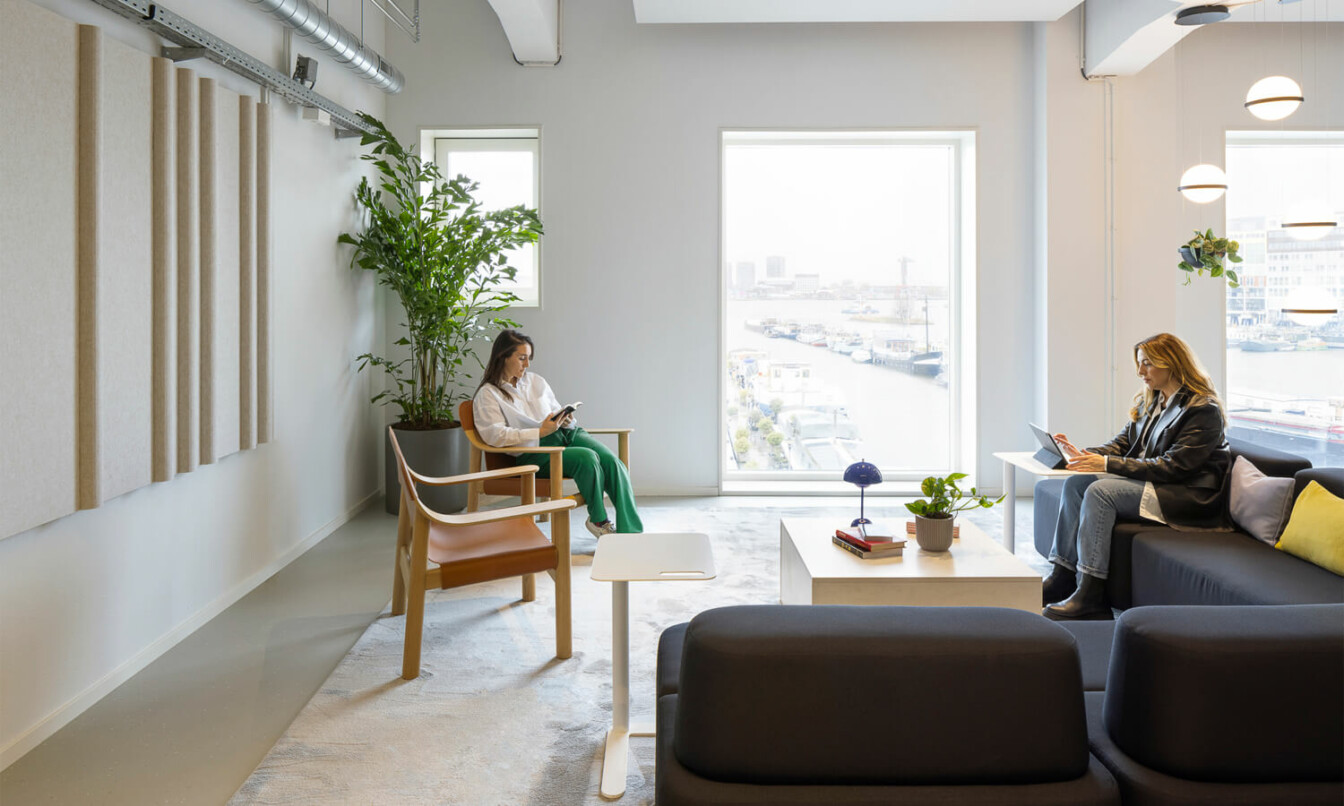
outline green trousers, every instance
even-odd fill
[[[589,518],[594,524],[609,520],[604,501],[604,493],[610,497],[616,512],[616,531],[620,533],[641,533],[644,527],[637,512],[627,469],[612,450],[581,428],[558,430],[540,439],[540,445],[544,447],[563,446],[562,461],[564,476],[573,479],[585,500]],[[541,453],[526,453],[516,458],[517,464],[534,464],[540,468],[538,476],[546,476],[549,471],[550,454]]]

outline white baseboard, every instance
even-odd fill
[[[0,751],[0,771],[5,769],[184,639],[256,588],[272,576],[375,502],[381,502],[381,491],[375,491],[346,512],[320,528],[212,602],[201,609],[138,653],[56,709]]]

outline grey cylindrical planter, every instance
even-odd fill
[[[460,426],[455,425],[449,428],[432,430],[411,430],[394,426],[399,446],[410,468],[421,475],[438,477],[464,474],[468,472],[469,460],[469,445]],[[432,487],[418,485],[421,499],[430,509],[447,514],[459,512],[467,506],[467,485],[453,485],[445,487]],[[400,499],[400,485],[396,470],[396,460],[389,437],[385,437],[385,509],[390,514],[398,514]]]
[[[952,544],[954,531],[954,518],[928,518],[916,514],[916,539],[921,548],[930,551],[940,552],[948,550]]]

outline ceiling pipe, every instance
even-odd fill
[[[364,46],[358,37],[337,23],[310,0],[247,0],[278,19],[297,33],[323,50],[329,51],[334,59],[388,93],[398,93],[404,87],[404,75],[376,52]]]

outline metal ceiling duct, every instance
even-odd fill
[[[397,93],[404,87],[403,74],[373,50],[366,48],[355,35],[337,23],[310,0],[247,0],[275,17],[321,49],[330,52],[333,58],[388,93]]]

